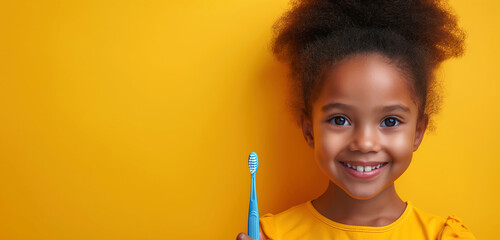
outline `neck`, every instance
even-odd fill
[[[351,197],[335,184],[330,181],[327,190],[319,197],[311,202],[316,210],[324,216],[334,221],[345,224],[363,226],[384,226],[393,222],[399,218],[406,208],[406,203],[400,199],[396,192],[394,183],[389,186],[373,198],[360,200]]]

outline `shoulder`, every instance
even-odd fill
[[[440,234],[440,240],[462,239],[467,240],[473,240],[477,239],[475,237],[472,233],[463,223],[461,219],[456,216],[452,215],[447,218],[443,228]]]
[[[444,226],[446,219],[440,216],[424,211],[419,208],[416,207],[410,202],[407,203],[412,206],[411,209],[412,218],[422,225],[422,227],[432,229],[439,230]]]
[[[260,217],[260,224],[261,230],[268,238],[273,239],[279,239],[282,232],[293,228],[297,226],[299,222],[304,221],[307,217],[308,212],[307,207],[307,202],[293,206],[284,211],[277,214],[268,213]],[[277,230],[279,225],[279,231]]]
[[[428,232],[432,232],[436,235],[438,240],[449,240],[453,239],[474,240],[476,239],[472,233],[463,223],[461,219],[456,216],[452,215],[445,218],[421,210],[417,208],[413,207],[413,215],[423,228],[426,228]]]

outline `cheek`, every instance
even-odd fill
[[[405,133],[407,134],[399,134],[390,139],[387,143],[388,145],[387,149],[390,149],[390,153],[396,162],[398,162],[402,164],[409,165],[410,162],[413,154],[413,134],[409,133]]]
[[[315,152],[316,158],[318,162],[322,168],[334,168],[335,164],[335,160],[344,148],[347,141],[343,135],[343,134],[337,132],[335,133],[331,131],[322,130],[317,136],[317,139],[315,139]]]

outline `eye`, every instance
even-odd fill
[[[336,116],[332,118],[328,121],[336,125],[350,125],[350,124],[346,118],[342,116]]]
[[[397,119],[393,117],[388,118],[384,119],[385,120],[381,122],[383,123],[381,123],[383,127],[392,127],[400,124],[400,121]]]

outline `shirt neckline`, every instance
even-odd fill
[[[306,201],[306,206],[315,217],[324,223],[335,228],[347,231],[362,232],[385,232],[393,229],[406,219],[410,213],[414,205],[409,201],[405,202],[407,205],[404,211],[398,219],[388,225],[377,227],[371,226],[367,226],[349,225],[336,222],[324,216],[315,209],[311,202],[312,200]]]

